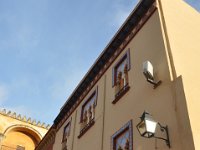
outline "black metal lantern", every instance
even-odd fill
[[[157,124],[157,122],[155,122],[150,114],[146,112],[144,112],[140,118],[141,118],[141,122],[137,125],[137,128],[141,136],[148,138],[150,138],[154,136]]]
[[[166,126],[167,127],[162,126],[159,122],[154,121],[154,120],[150,114],[144,111],[144,112],[140,118],[141,120],[136,127],[137,127],[137,128],[139,132],[142,137],[149,138],[153,137],[158,139],[162,139],[162,140],[166,141],[167,146],[170,148],[170,144],[168,131],[168,127]],[[161,131],[164,132],[165,130],[167,138],[164,138],[155,136],[157,126],[159,126]]]

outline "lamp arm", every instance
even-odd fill
[[[167,141],[167,139],[160,137],[154,136],[154,138],[159,139],[166,141]]]
[[[158,121],[158,124],[160,128],[160,129],[163,133],[165,130],[166,134],[166,138],[158,137],[154,136],[155,138],[160,139],[166,141],[166,145],[167,144],[169,148],[171,147],[169,137],[168,126],[162,126]]]
[[[148,82],[154,85],[156,85],[156,82],[154,80],[147,78],[146,78]]]
[[[147,82],[148,82],[154,85],[154,89],[162,83],[162,81],[161,80],[157,82],[154,81],[154,80],[147,78],[146,77]]]

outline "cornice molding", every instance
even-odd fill
[[[53,145],[53,144],[55,141],[56,129],[52,126],[40,142],[35,149],[36,150],[41,150],[46,149],[49,145]]]

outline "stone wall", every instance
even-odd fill
[[[19,148],[23,149],[24,148],[27,150],[31,150],[35,149],[35,148],[49,129],[50,125],[46,125],[46,124],[26,116],[24,116],[15,112],[8,111],[5,109],[1,109],[0,112],[0,145],[2,150],[12,150]]]

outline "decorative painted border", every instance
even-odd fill
[[[69,135],[71,131],[71,128],[72,116],[71,119],[64,128],[63,131],[62,142],[61,143],[65,142],[66,139],[64,139],[64,136],[65,130],[68,126],[69,128]]]
[[[124,49],[129,43],[136,35],[143,26],[154,13],[157,9],[158,8],[154,5],[152,5],[143,17],[138,23],[134,29],[130,33],[124,41],[117,49],[111,58],[105,64],[102,70],[100,70],[93,81],[91,81],[89,85],[79,98],[76,101],[76,102],[65,115],[62,119],[58,124],[57,127],[57,132],[60,128],[68,118],[74,111],[79,105],[82,101],[87,95],[90,91],[95,85],[101,77],[107,70],[116,59],[121,53]]]
[[[80,135],[79,133],[78,138],[81,138],[95,123],[95,120],[93,119],[80,131]]]
[[[129,71],[131,67],[130,56],[130,48],[129,48],[124,55],[120,58],[118,62],[117,61],[115,65],[112,69],[112,86],[113,88],[116,84],[117,77],[116,74],[116,69],[126,58],[128,62],[128,71]]]
[[[132,120],[129,121],[129,122],[125,124],[125,125],[112,135],[111,140],[111,150],[114,150],[114,146],[115,138],[121,134],[123,132],[128,129],[129,131],[129,136],[130,142],[129,140],[130,145],[129,143],[129,149],[132,150],[133,150],[133,133],[132,124]]]
[[[83,115],[83,109],[88,102],[90,101],[93,96],[95,96],[95,106],[97,106],[98,92],[98,85],[96,88],[86,101],[84,103],[81,108],[80,122],[82,122],[83,117],[82,119]]]
[[[121,98],[122,97],[130,90],[130,86],[128,84],[122,88],[115,96],[115,98],[112,102],[112,104],[114,104],[118,102]]]

